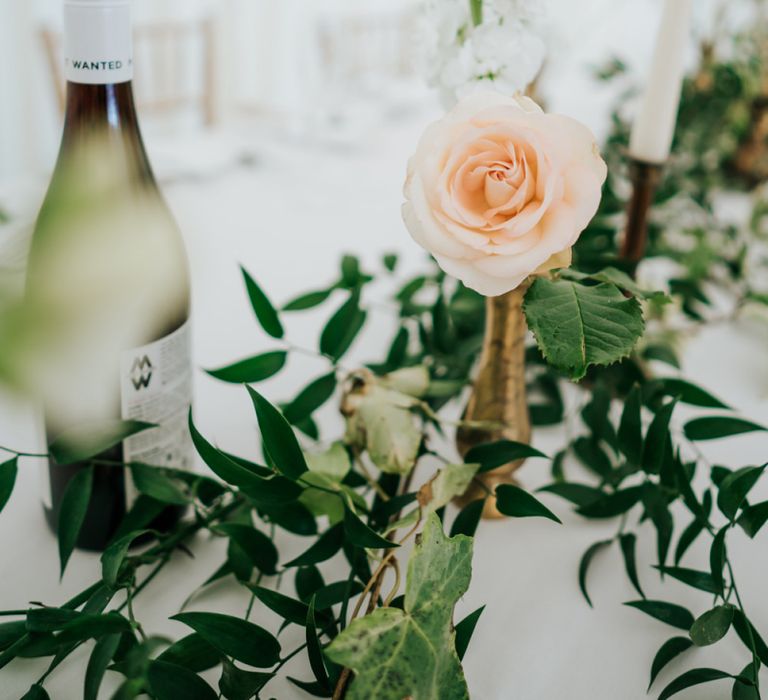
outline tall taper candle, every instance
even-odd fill
[[[684,75],[686,52],[690,41],[693,0],[666,0],[657,38],[649,77],[638,115],[632,131],[630,143],[630,155],[637,160],[650,163],[660,164],[668,159],[674,134]]]

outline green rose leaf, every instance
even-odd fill
[[[62,577],[74,548],[83,525],[91,498],[93,482],[93,467],[88,467],[78,472],[70,481],[65,490],[62,500],[58,522],[58,531],[60,566],[60,572]]]
[[[245,269],[241,268],[249,298],[254,312],[257,318],[264,331],[274,338],[281,339],[284,337],[284,331],[278,315],[274,307],[268,298],[255,281]]]
[[[157,426],[143,422],[142,421],[108,421],[97,424],[82,426],[67,431],[58,436],[49,446],[49,453],[58,465],[68,465],[89,460],[117,445],[127,438]]]
[[[309,470],[302,451],[290,425],[279,411],[261,395],[250,387],[247,387],[255,409],[265,449],[280,472],[289,478],[296,480]]]
[[[240,384],[245,383],[257,383],[273,377],[283,369],[287,360],[287,351],[276,351],[252,357],[215,370],[206,370],[209,375],[224,382]]]
[[[280,652],[280,645],[274,636],[259,626],[239,618],[221,614],[200,612],[190,612],[176,615],[171,618],[190,627],[214,647],[224,654],[244,663],[259,668],[268,668],[279,662]]]
[[[14,458],[0,465],[0,512],[2,512],[9,500],[14,488],[18,471],[18,458]]]
[[[502,514],[512,517],[544,517],[561,524],[560,519],[532,495],[519,487],[509,484],[502,484],[496,488],[496,506]]]
[[[658,651],[652,663],[651,674],[648,689],[649,690],[661,671],[675,658],[693,646],[693,642],[689,638],[681,637],[674,637],[666,642]]]
[[[162,661],[152,661],[149,666],[148,675],[149,685],[153,695],[158,700],[176,700],[182,696],[186,700],[216,700],[218,696],[215,692],[202,678],[186,668]]]
[[[697,685],[733,677],[732,675],[718,670],[706,668],[701,668],[689,671],[683,674],[666,686],[660,695],[658,700],[666,700],[676,694],[686,689]]]
[[[766,428],[750,421],[730,416],[712,416],[699,418],[689,421],[684,427],[684,431],[687,438],[694,441],[701,441],[717,439],[758,431],[766,431]]]
[[[734,608],[730,605],[720,605],[706,612],[695,620],[690,630],[690,635],[691,639],[696,646],[701,647],[712,645],[724,637],[730,628],[734,617]]]
[[[443,534],[441,522],[435,513],[428,517],[424,530],[415,547],[408,564],[404,609],[380,608],[369,615],[354,621],[327,647],[326,654],[332,661],[354,670],[355,675],[348,692],[348,700],[402,700],[405,696],[418,700],[467,700],[469,696],[457,652],[452,620],[454,606],[468,588],[471,572],[472,539],[462,536],[449,539]]]
[[[583,378],[590,365],[610,365],[628,356],[645,329],[641,306],[635,298],[626,298],[620,289],[613,284],[603,283],[596,286],[586,286],[572,281],[537,278],[526,294],[524,310],[529,325],[546,360],[556,368],[568,374],[575,380]]]
[[[660,621],[683,630],[689,631],[694,621],[693,615],[685,608],[681,606],[663,601],[653,600],[643,600],[625,603],[628,607],[633,607]]]

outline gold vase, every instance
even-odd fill
[[[524,284],[507,294],[486,299],[486,330],[478,372],[471,395],[463,416],[463,423],[488,422],[488,427],[461,426],[457,432],[457,444],[460,454],[465,455],[470,448],[480,444],[505,439],[529,444],[531,435],[530,420],[526,392],[525,365],[525,343],[527,328],[522,306],[528,285]],[[476,477],[483,485],[474,482],[465,494],[456,501],[460,506],[487,495],[498,485],[515,481],[511,475],[524,463],[522,459]],[[496,509],[495,498],[488,496],[483,513],[483,518],[499,518],[504,516]]]

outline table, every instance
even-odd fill
[[[253,320],[241,282],[237,263],[245,265],[277,303],[333,280],[341,251],[362,252],[363,265],[374,266],[385,251],[401,252],[403,274],[423,265],[423,253],[410,242],[399,216],[404,165],[424,121],[423,117],[388,126],[358,149],[331,150],[316,144],[280,148],[265,140],[258,144],[254,166],[223,169],[213,178],[177,178],[164,188],[186,237],[194,286],[194,342],[196,367],[215,367],[272,347]],[[651,660],[672,630],[621,604],[636,597],[624,574],[617,548],[594,562],[589,587],[597,608],[590,610],[577,589],[576,574],[579,558],[590,544],[613,534],[613,526],[579,520],[558,498],[542,499],[564,519],[563,527],[541,519],[483,523],[475,545],[473,584],[457,608],[457,619],[487,603],[464,663],[473,700],[614,700],[643,699]],[[56,542],[43,524],[35,465],[24,462],[15,494],[0,518],[0,608],[23,607],[32,599],[59,604],[99,576],[98,556],[76,553],[60,586]],[[741,322],[708,329],[690,341],[685,353],[685,373],[754,419],[768,420],[768,367],[765,362],[766,328],[759,323]],[[193,547],[197,560],[178,555],[146,594],[137,599],[136,612],[150,633],[184,635],[184,627],[165,618],[224,560],[222,543],[199,537]],[[255,420],[244,390],[219,383],[196,372],[196,421],[208,439],[241,455],[258,454]],[[768,561],[755,555],[761,547],[734,534],[735,564],[748,608],[761,629],[768,627],[768,601],[764,594]],[[648,598],[661,595],[703,612],[709,596],[650,576],[653,542],[649,526],[639,541],[638,557]],[[30,411],[6,395],[0,402],[0,443],[27,449],[37,448]],[[712,461],[736,467],[765,461],[765,438],[746,436],[737,440],[705,445]],[[285,374],[260,386],[274,400],[288,398],[325,367],[319,360],[296,358]],[[45,683],[54,700],[80,698],[86,655],[82,650]],[[18,661],[0,673],[0,699],[19,698],[44,667],[39,661]],[[207,592],[191,604],[235,615],[244,615],[248,595],[228,584]],[[385,336],[369,331],[351,355],[356,361],[379,356],[383,338],[389,337],[389,313],[377,305],[370,327],[386,329]],[[299,344],[315,346],[324,315],[306,314],[287,319],[287,336]],[[681,700],[720,700],[730,693],[723,684],[711,684],[680,694]],[[674,665],[662,674],[658,687],[688,667],[713,665],[711,650],[701,650],[684,665]],[[737,639],[724,644],[726,659],[716,664],[737,672],[746,658]],[[529,489],[547,483],[543,462],[531,461],[520,476]],[[269,686],[269,694],[282,700],[307,697],[282,679]],[[556,430],[537,431],[533,444],[550,453],[561,443]],[[288,666],[288,675],[309,680],[309,666],[301,655]],[[276,617],[258,603],[252,620],[276,630]],[[280,549],[288,557],[306,547],[299,538],[286,535]],[[302,642],[302,631],[293,625],[281,637],[286,650]],[[698,542],[688,564],[706,569],[707,553]],[[103,697],[115,686],[116,674],[107,674]],[[338,419],[329,411],[322,421],[332,427]],[[333,559],[325,569],[331,581],[336,564]]]

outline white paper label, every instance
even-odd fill
[[[188,416],[192,399],[190,324],[186,323],[172,334],[151,344],[122,353],[121,360],[121,410],[123,419],[152,423],[159,426],[129,438],[123,442],[124,461],[177,469],[190,470],[194,464],[194,448],[188,428]],[[131,480],[127,479],[128,506],[136,496]]]
[[[125,2],[75,2],[71,0],[65,4],[65,30],[64,37],[65,77],[70,82],[84,84],[115,84],[131,81],[133,77],[133,58],[130,5]]]

